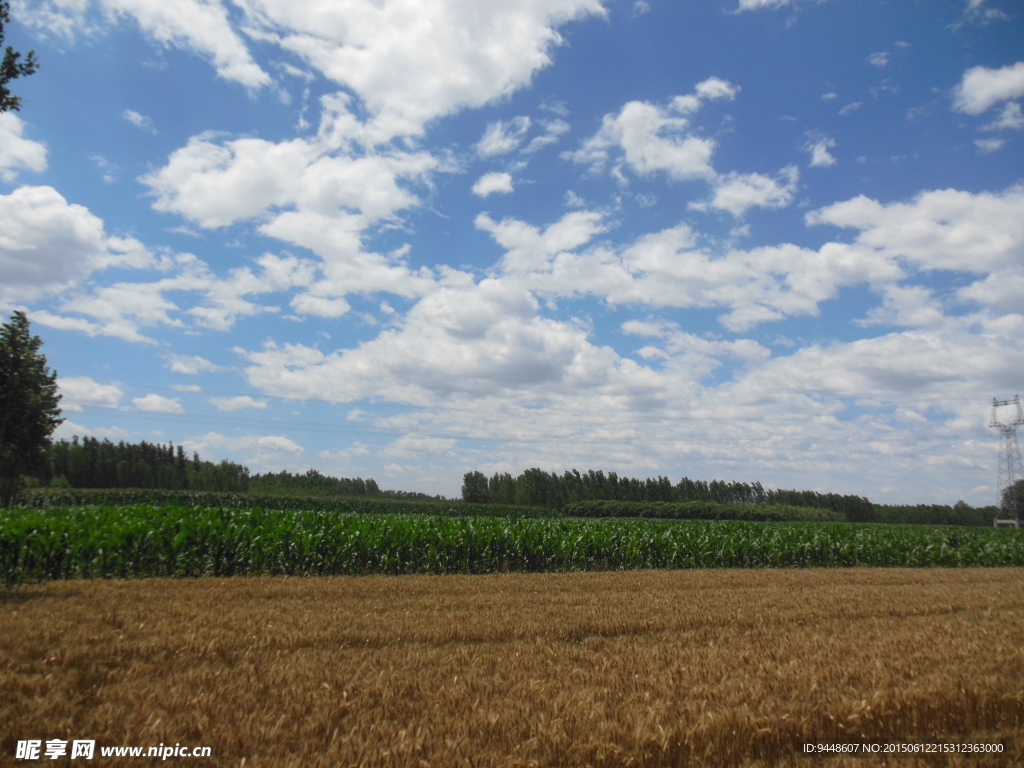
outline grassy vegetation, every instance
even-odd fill
[[[364,514],[318,510],[265,510],[258,508],[156,506],[152,505],[11,509],[0,518],[0,575],[7,584],[46,579],[176,576],[292,575],[529,572],[654,568],[846,567],[853,566],[1024,566],[1024,537],[1012,530],[827,523],[765,523],[623,519],[513,518],[420,514]]]
[[[720,503],[701,501],[679,502],[642,502],[593,500],[572,503],[565,507],[565,514],[574,517],[603,518],[635,518],[697,520],[731,520],[769,522],[848,522],[843,513],[828,509],[767,504]]]
[[[1019,569],[677,571],[312,579],[224,579],[51,582],[0,594],[0,765],[34,764],[13,760],[17,738],[96,739],[96,754],[107,745],[210,745],[213,757],[164,765],[404,768],[408,766],[503,768],[718,767],[767,768],[997,766],[1024,765],[1024,572]],[[834,741],[928,742],[997,741],[1013,741],[1002,759],[805,760],[793,757],[801,744]],[[160,761],[128,759],[124,764],[156,766]]]
[[[423,514],[451,516],[514,517],[548,517],[555,514],[551,509],[495,504],[470,504],[460,501],[429,498],[412,500],[395,497],[324,496],[297,494],[217,492],[186,490],[136,489],[122,489],[26,490],[17,500],[19,506],[41,510],[81,506],[176,506],[193,508],[210,507],[233,509],[268,509],[290,511],[314,511],[340,513],[383,514]]]

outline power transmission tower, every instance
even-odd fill
[[[990,427],[998,429],[1000,433],[1000,447],[997,480],[998,503],[1001,511],[993,522],[996,527],[1005,526],[1024,527],[1024,520],[1020,520],[1019,509],[1020,505],[1019,500],[1010,498],[1006,491],[1011,488],[1019,481],[1024,479],[1024,465],[1022,461],[1016,433],[1017,427],[1024,424],[1024,416],[1018,394],[1011,400],[998,400],[993,397]]]

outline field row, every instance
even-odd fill
[[[837,571],[764,569],[408,577],[97,580],[53,582],[0,592],[0,766],[27,765],[13,758],[16,738],[96,739],[99,746],[175,744],[211,746],[212,756],[194,765],[401,768],[411,766],[501,768],[719,768],[834,768],[995,766],[1024,765],[1024,572],[1020,569],[846,569]],[[841,741],[954,743],[1011,740],[1003,759],[804,760],[794,757],[802,744]],[[127,764],[155,766],[152,758]]]
[[[746,568],[980,566],[1024,566],[1024,537],[1014,530],[817,523],[776,523],[615,519],[513,519],[419,515],[369,515],[251,509],[126,506],[10,510],[0,521],[0,573],[6,583],[86,577],[119,578],[163,576],[314,575],[440,573],[542,572],[666,568]]]

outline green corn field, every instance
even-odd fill
[[[312,510],[134,505],[10,509],[0,517],[0,569],[6,584],[69,578],[133,578],[167,576],[317,575],[438,573],[538,572],[658,568],[947,567],[1024,565],[1024,537],[1015,530],[830,523],[783,523],[617,519],[511,518],[425,514],[361,514]]]

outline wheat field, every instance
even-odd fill
[[[793,757],[800,743],[855,738],[904,741],[1013,737],[1012,760],[1024,760],[1024,572],[1020,569],[845,569],[841,570],[712,570],[467,576],[205,579],[52,582],[0,592],[0,765],[38,764],[15,759],[15,744],[22,739],[95,739],[98,745],[185,744],[211,746],[212,758],[169,760],[175,764],[231,766],[713,766],[838,766],[843,760]],[[45,760],[45,764],[155,765],[159,758],[99,758],[94,761]],[[927,765],[1009,765],[1009,760],[944,758]],[[870,766],[886,761],[856,760],[847,765]],[[891,765],[927,764],[904,757]]]

